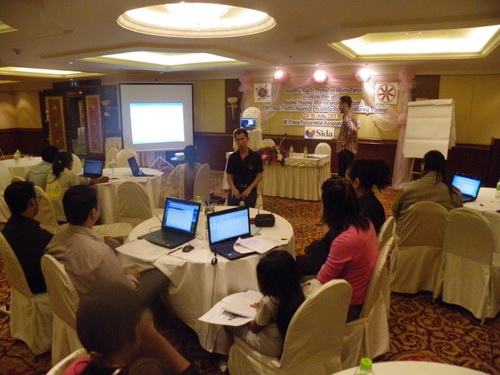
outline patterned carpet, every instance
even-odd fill
[[[440,362],[457,365],[485,372],[491,374],[500,375],[500,317],[489,321],[483,326],[467,311],[459,307],[446,304],[440,301],[432,302],[432,294],[424,292],[416,295],[391,294],[391,315],[389,320],[391,339],[390,351],[375,361],[411,360]],[[301,254],[305,245],[321,235],[317,224],[321,210],[321,203],[273,197],[264,197],[264,208],[285,217],[293,226],[296,238],[297,254]],[[37,362],[24,343],[12,340],[9,330],[8,319],[0,314],[0,375],[27,375],[44,374],[50,367],[50,353],[45,354],[39,357]],[[218,363],[224,356],[208,353],[202,349],[195,333],[180,321],[174,319],[169,322],[169,328],[163,332],[184,355],[193,362],[207,375],[221,374]],[[212,171],[211,190],[213,198],[225,199],[226,192],[221,189],[222,172]],[[386,215],[390,214],[390,206],[397,193],[394,189],[390,188],[381,193],[376,193],[386,209]],[[0,271],[0,303],[8,301],[9,291],[5,274]]]

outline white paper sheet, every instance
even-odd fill
[[[261,235],[247,238],[239,238],[236,242],[234,246],[235,250],[241,253],[247,253],[256,252],[262,254],[276,247],[286,244],[287,242],[270,237]]]
[[[127,255],[149,262],[153,263],[159,257],[166,254],[175,249],[167,249],[151,243],[144,239],[137,239],[116,248],[116,250],[123,254]]]

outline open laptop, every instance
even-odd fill
[[[103,160],[95,159],[85,159],[83,170],[83,174],[82,175],[89,178],[94,179],[102,177],[103,168],[104,162]]]
[[[255,118],[241,118],[240,121],[240,127],[247,130],[253,130],[256,128],[257,124],[257,119]]]
[[[247,237],[251,235],[249,212],[249,207],[239,207],[215,212],[207,215],[209,246],[212,251],[225,257],[230,260],[239,258],[249,254],[242,254],[234,250],[234,243],[241,237]]]
[[[197,225],[201,206],[200,203],[168,197],[165,206],[161,229],[138,237],[141,239],[145,239],[150,242],[164,247],[173,248],[178,246],[195,238]]]
[[[480,188],[482,181],[480,178],[478,178],[456,173],[453,178],[452,185],[460,190],[462,194],[462,199],[464,203],[473,201],[477,198]]]
[[[133,156],[128,159],[128,162],[131,169],[133,176],[138,177],[150,177],[154,175],[145,174],[139,167],[136,158]]]

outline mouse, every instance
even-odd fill
[[[194,248],[195,247],[189,244],[187,245],[185,245],[182,249],[183,252],[189,252],[193,250]]]

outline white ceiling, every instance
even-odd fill
[[[128,9],[163,3],[158,0],[0,0],[0,20],[19,31],[0,34],[0,67],[9,66],[73,70],[102,73],[99,78],[105,83],[117,82],[180,79],[239,78],[244,70],[252,70],[261,77],[271,76],[277,67],[288,69],[295,75],[311,75],[318,64],[330,75],[353,75],[358,67],[367,66],[381,74],[396,73],[404,66],[411,65],[418,75],[437,74],[500,74],[500,46],[481,59],[446,59],[415,61],[380,60],[374,63],[356,62],[331,48],[328,44],[361,36],[368,33],[405,32],[472,27],[500,24],[500,0],[251,0],[232,0],[219,2],[236,6],[249,7],[266,12],[276,20],[277,26],[264,33],[236,38],[212,39],[181,39],[152,36],[131,32],[119,26],[115,19]],[[114,66],[79,60],[83,58],[139,50],[170,52],[207,52],[247,62],[247,66],[220,67],[188,69],[184,68],[164,70],[160,68],[144,70],[136,66]],[[0,84],[0,90],[14,90],[48,84],[55,79],[4,76],[0,75],[0,79],[20,80],[22,84]]]

